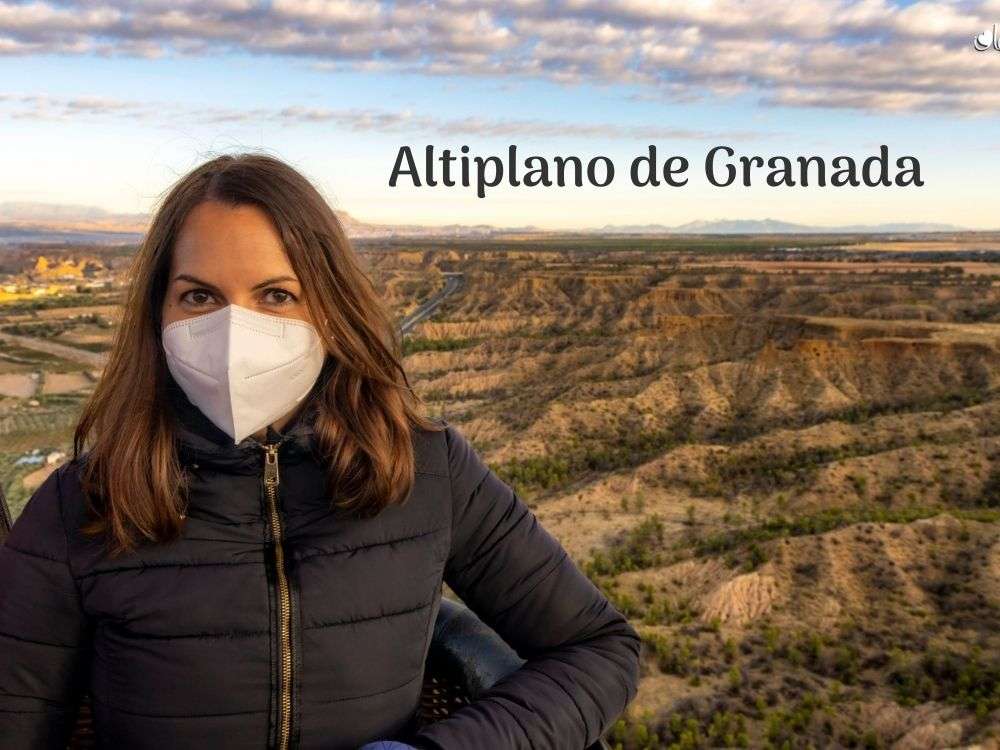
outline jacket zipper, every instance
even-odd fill
[[[289,585],[285,570],[281,519],[277,499],[279,483],[278,454],[278,442],[265,445],[264,485],[267,497],[271,531],[274,544],[274,555],[279,607],[280,680],[279,703],[278,750],[287,750],[291,733],[292,703],[292,672],[293,666],[291,632],[291,599]]]

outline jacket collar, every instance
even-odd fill
[[[208,463],[219,466],[243,466],[256,465],[262,460],[263,444],[251,435],[236,444],[196,406],[192,403],[185,393],[168,372],[166,390],[168,403],[173,419],[174,439],[180,461],[185,464],[193,462]],[[301,458],[312,451],[315,435],[313,426],[317,410],[315,391],[306,396],[307,401],[281,432],[268,425],[266,443],[279,443],[283,461],[287,458]]]

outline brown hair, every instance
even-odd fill
[[[319,452],[329,465],[328,484],[332,505],[372,516],[388,505],[405,501],[415,479],[411,424],[434,431],[444,427],[417,412],[420,402],[401,367],[400,338],[369,277],[364,273],[338,218],[316,188],[293,167],[267,154],[222,155],[199,166],[176,182],[163,198],[130,269],[130,282],[122,317],[103,376],[85,406],[74,433],[74,461],[90,443],[81,478],[93,518],[83,527],[86,534],[106,534],[111,557],[135,549],[141,540],[166,541],[177,538],[181,532],[184,477],[176,452],[166,396],[168,372],[160,338],[162,305],[167,286],[173,246],[187,214],[202,201],[213,200],[232,205],[251,204],[268,213],[277,228],[314,320],[330,321],[318,329],[328,351],[321,389],[314,394],[317,406],[314,428]]]

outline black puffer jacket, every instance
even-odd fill
[[[367,520],[329,511],[322,470],[311,454],[309,409],[280,435],[269,428],[269,443],[280,439],[274,515],[265,483],[265,449],[250,437],[236,446],[175,388],[172,399],[179,422],[179,454],[193,476],[183,539],[112,560],[77,530],[84,517],[77,461],[59,467],[30,499],[0,551],[0,748],[63,748],[72,710],[80,690],[90,690],[95,724],[103,745],[111,748],[282,747],[281,727],[287,727],[287,748],[355,749],[369,740],[395,738],[421,748],[556,748],[580,750],[594,741],[636,694],[640,640],[635,630],[583,574],[511,489],[491,472],[464,437],[448,422],[444,432],[414,431],[417,477],[408,501]],[[442,579],[528,662],[469,705],[443,720],[417,729],[416,716],[426,654],[440,601]]]

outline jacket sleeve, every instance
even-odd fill
[[[442,420],[446,428],[454,510],[452,544],[444,575],[446,582],[480,618],[527,660],[522,667],[498,681],[472,703],[419,730],[411,741],[415,747],[434,750],[456,750],[473,747],[548,750],[583,750],[596,741],[633,699],[638,688],[640,640],[638,633],[577,566],[556,539],[546,531],[512,488],[497,477],[455,427]]]
[[[62,516],[60,486],[62,470],[57,468],[31,496],[0,549],[0,735],[3,747],[11,750],[64,749],[72,726],[84,676],[83,663],[89,638],[86,618],[81,609],[77,587],[69,569],[67,538]]]

